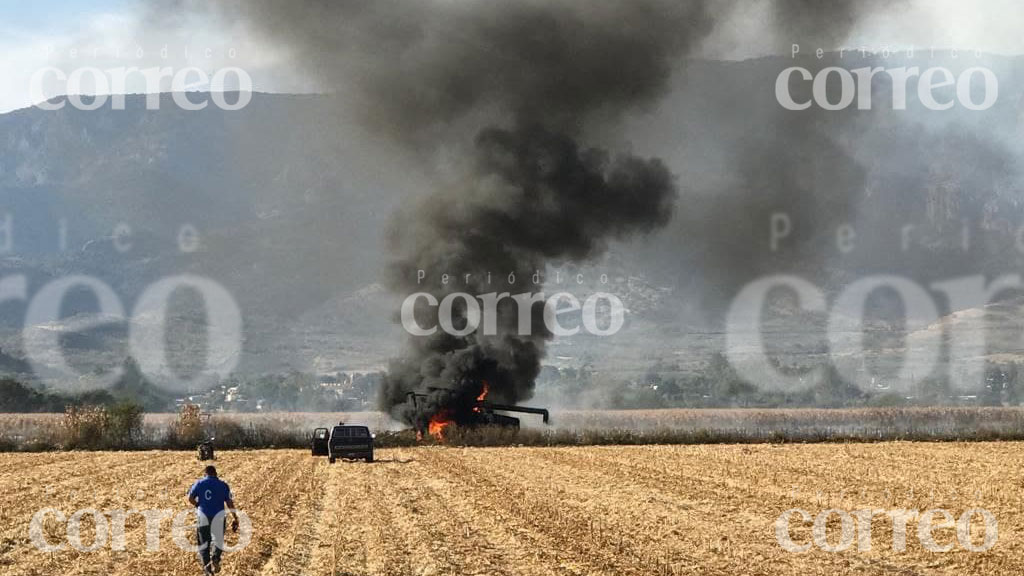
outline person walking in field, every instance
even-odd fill
[[[188,502],[196,508],[198,521],[197,536],[199,549],[198,556],[206,576],[220,572],[221,557],[223,546],[224,526],[226,522],[226,511],[231,513],[233,519],[231,527],[234,532],[238,531],[239,520],[228,484],[219,479],[215,467],[211,465],[204,468],[204,477],[195,482],[188,492]],[[215,522],[220,522],[220,530],[212,530]]]

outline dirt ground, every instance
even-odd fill
[[[329,463],[304,451],[221,452],[216,463],[253,525],[251,542],[240,551],[225,555],[223,575],[412,575],[449,574],[507,575],[806,574],[929,574],[1005,575],[1024,574],[1024,444],[880,444],[845,445],[592,447],[588,448],[416,448],[377,451],[377,463]],[[10,576],[36,574],[201,574],[194,556],[174,544],[171,518],[159,523],[159,550],[146,551],[146,519],[140,514],[127,515],[123,552],[110,539],[93,551],[77,551],[69,545],[66,522],[49,513],[41,524],[46,543],[63,545],[62,551],[44,552],[31,543],[30,526],[34,514],[48,506],[69,517],[78,510],[187,510],[183,494],[202,470],[191,452],[95,453],[0,454],[0,573]],[[877,509],[869,535],[844,551],[830,552],[813,545],[806,552],[785,551],[776,534],[776,519],[794,507],[814,517],[826,510]],[[937,527],[931,532],[937,545],[953,545],[947,553],[925,549],[916,519],[907,523],[906,552],[894,549],[892,519],[883,512],[901,509],[924,511],[941,507],[956,517],[973,508],[985,508],[998,523],[996,542],[985,551],[970,551],[958,540],[955,527]],[[813,544],[811,524],[796,514],[789,526],[795,545]],[[973,515],[968,545],[984,548],[982,515]],[[841,516],[835,512],[826,526],[825,544],[839,545]],[[96,526],[87,514],[80,535],[85,546],[95,543]]]

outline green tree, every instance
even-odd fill
[[[123,400],[114,404],[107,410],[108,418],[108,427],[107,432],[112,446],[123,448],[135,447],[142,440],[144,408],[139,404],[129,400]]]
[[[45,395],[21,383],[9,378],[5,378],[0,381],[0,412],[33,412],[44,411],[48,405],[47,399]]]

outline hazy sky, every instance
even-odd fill
[[[195,66],[211,72],[230,65],[243,68],[252,76],[256,90],[275,92],[302,92],[318,90],[315,79],[306,77],[281,48],[260,39],[237,25],[189,16],[174,22],[156,22],[145,18],[144,4],[138,0],[0,0],[0,113],[33,104],[28,85],[34,72],[49,65],[68,71],[85,65],[104,69],[116,67]],[[1018,0],[907,0],[892,8],[884,9],[860,23],[842,47],[953,47],[1005,54],[1024,54],[1024,13]],[[772,53],[794,42],[804,44],[805,53],[818,47],[802,43],[800,38],[776,38],[765,32],[765,18],[770,18],[769,0],[739,0],[739,4],[699,53],[708,58],[742,59]],[[142,85],[129,85],[129,91],[143,91]],[[159,51],[167,46],[166,60]],[[144,49],[139,59],[137,48]]]

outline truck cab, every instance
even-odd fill
[[[366,426],[355,426],[337,425],[330,429],[318,428],[313,432],[312,447],[312,455],[317,456],[328,456],[329,462],[333,464],[338,459],[362,459],[368,462],[373,462],[374,456],[373,451],[374,445],[373,436]]]

